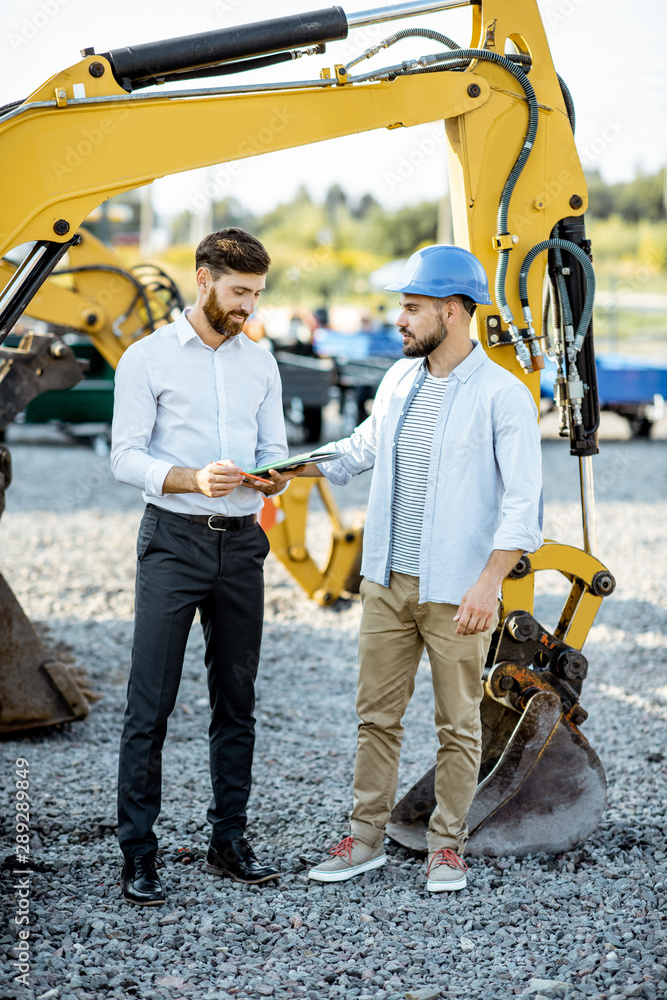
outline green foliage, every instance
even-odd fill
[[[408,224],[411,209],[403,209],[398,213],[386,213],[370,194],[364,195],[355,206],[339,185],[334,185],[329,189],[322,205],[314,203],[305,189],[301,189],[292,201],[278,205],[268,213],[253,220],[252,230],[267,246],[273,262],[264,299],[270,303],[288,301],[294,305],[328,304],[333,301],[360,301],[368,295],[367,276],[392,257],[403,253],[402,247],[412,239],[423,240],[430,229],[422,220],[432,214],[437,218],[437,206],[417,206],[415,222]],[[390,241],[387,236],[395,227],[398,234]],[[401,225],[392,222],[396,215],[401,215]],[[412,252],[419,243],[412,243],[408,252]]]
[[[402,207],[392,212],[388,212],[376,203],[368,211],[364,236],[364,245],[370,250],[387,255],[390,259],[410,256],[419,247],[437,241],[438,207],[436,202],[421,202],[416,205]]]
[[[281,203],[262,215],[255,216],[232,197],[214,204],[214,227],[241,226],[261,238],[273,258],[264,299],[268,303],[313,306],[339,301],[354,302],[369,307],[394,300],[383,292],[369,293],[368,276],[388,260],[410,256],[417,248],[437,240],[438,208],[437,202],[423,202],[393,210],[384,209],[369,192],[356,202],[338,184],[331,187],[321,203],[316,203],[303,185],[290,201]],[[612,281],[639,281],[643,290],[663,290],[667,285],[667,223],[663,199],[664,170],[652,175],[639,174],[633,181],[608,186],[597,171],[588,175],[590,207],[587,217],[588,234],[592,239],[599,287],[607,287]],[[194,291],[192,249],[188,247],[190,229],[188,213],[184,213],[174,222],[174,244],[162,257],[191,298]]]
[[[667,222],[652,222],[645,220],[635,223],[625,221],[616,215],[606,219],[591,219],[587,231],[592,242],[594,263],[599,287],[608,287],[610,278],[638,280],[644,290],[663,291],[667,289]]]
[[[631,181],[608,185],[602,179],[598,170],[590,173],[586,176],[589,192],[589,211],[592,216],[602,219],[607,219],[614,215],[618,215],[623,219],[630,222],[637,222],[641,220],[659,221],[665,218],[666,182],[664,169],[651,175],[645,174],[640,170],[635,178]]]

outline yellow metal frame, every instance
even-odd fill
[[[271,544],[272,552],[298,581],[309,597],[323,605],[331,604],[347,591],[350,578],[359,568],[363,526],[344,527],[330,488],[324,479],[294,479],[285,494],[265,501],[275,509],[269,518],[264,514],[260,518]],[[313,487],[318,492],[333,526],[330,549],[325,562],[320,569],[307,549],[306,538],[309,500]]]
[[[534,604],[535,572],[547,570],[557,571],[570,581],[572,586],[563,608],[559,623],[554,633],[560,640],[577,649],[581,649],[592,625],[603,598],[594,594],[591,586],[594,575],[607,569],[596,557],[575,547],[546,540],[539,550],[529,555],[532,572],[520,579],[505,578],[502,589],[504,618],[514,610],[523,610],[533,614]]]

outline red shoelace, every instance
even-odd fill
[[[468,868],[467,864],[452,850],[443,848],[436,851],[427,869],[427,876],[432,868],[444,864],[461,871],[466,871]]]
[[[348,836],[339,842],[336,846],[331,848],[329,852],[334,857],[346,857],[351,866],[351,855],[353,846],[356,842],[352,836]]]

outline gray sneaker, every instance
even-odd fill
[[[427,889],[434,892],[459,890],[466,887],[466,872],[468,868],[467,864],[452,850],[447,848],[442,848],[429,854],[427,874]]]
[[[332,882],[343,881],[365,872],[379,867],[385,864],[386,858],[382,838],[375,848],[356,840],[351,836],[347,836],[334,847],[330,849],[331,859],[322,863],[311,869],[308,873],[309,878],[322,882]]]

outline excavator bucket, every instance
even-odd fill
[[[54,660],[42,643],[4,578],[0,573],[0,734],[56,724],[83,718],[88,715],[89,705],[82,691],[64,664]],[[69,388],[81,380],[87,364],[76,359],[70,347],[53,335],[39,335],[29,332],[21,336],[17,347],[0,347],[0,430],[4,429],[29,401],[45,390]],[[4,508],[5,492],[11,482],[11,461],[8,449],[0,445],[0,516]]]
[[[606,780],[601,762],[588,743],[564,718],[560,699],[555,692],[540,691],[531,697],[521,716],[515,715],[515,725],[499,759],[479,784],[468,816],[469,836],[466,852],[473,856],[519,856],[541,852],[554,854],[569,850],[586,840],[598,824],[606,805]],[[427,851],[426,832],[430,815],[435,805],[434,767],[409,791],[393,810],[387,832],[397,842],[416,851]],[[506,729],[510,721],[496,711],[498,704],[485,697],[482,708],[486,738],[482,759],[487,756],[492,740]]]
[[[587,839],[599,822],[606,804],[606,781],[603,766],[579,728],[588,716],[579,700],[589,664],[580,648],[603,598],[614,591],[615,581],[607,569],[592,555],[548,541],[536,553],[522,557],[503,584],[503,604],[506,611],[492,639],[484,671],[484,694],[481,705],[482,753],[477,789],[468,816],[469,839],[465,851],[474,856],[521,856],[538,852],[555,854],[570,850]],[[434,767],[395,805],[387,831],[395,841],[415,851],[426,851],[428,820],[435,806]],[[532,615],[536,571],[557,569],[572,584],[554,633],[547,631]]]
[[[54,661],[42,643],[5,580],[0,573],[0,734],[56,724],[84,718],[89,712],[89,706],[80,688],[64,664]]]

